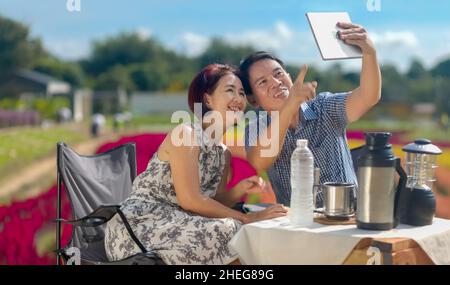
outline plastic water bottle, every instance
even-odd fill
[[[309,141],[300,139],[301,140],[297,140],[297,147],[292,154],[291,159],[291,190],[290,213],[289,217],[292,225],[297,226],[307,226],[313,224],[313,215],[314,211],[313,200],[314,170],[314,160],[312,152],[307,147]]]

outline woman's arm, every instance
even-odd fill
[[[214,199],[224,205],[231,207],[238,203],[241,197],[240,193],[236,193],[236,191],[232,191],[235,189],[227,189],[226,186],[229,182],[231,178],[231,169],[230,165],[231,161],[231,152],[227,149],[224,154],[225,156],[225,165],[224,170],[221,181],[216,192]]]
[[[253,222],[258,220],[267,219],[284,216],[286,211],[280,204],[275,207],[271,207],[261,212],[250,215],[241,213],[226,206],[208,197],[202,195],[200,191],[199,170],[198,159],[200,150],[198,146],[175,146],[171,141],[168,145],[169,161],[171,167],[172,177],[177,199],[179,204],[183,209],[206,217],[219,218],[233,218],[245,223]],[[193,137],[193,130],[187,126],[182,126],[185,135]]]
[[[214,199],[219,202],[227,206],[231,207],[240,202],[243,196],[249,194],[253,194],[266,193],[267,190],[265,181],[260,177],[255,175],[242,180],[229,190],[226,186],[229,182],[231,178],[231,169],[230,164],[232,156],[230,151],[227,149],[225,152],[225,159],[226,163],[223,175]]]

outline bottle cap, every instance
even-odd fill
[[[304,139],[300,139],[296,141],[297,147],[303,148],[307,148],[308,144],[308,140]]]

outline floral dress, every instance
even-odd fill
[[[230,218],[208,218],[185,210],[180,207],[177,200],[172,178],[170,164],[159,159],[156,151],[145,170],[134,180],[132,193],[123,203],[122,210],[127,218],[134,233],[144,246],[150,251],[154,252],[167,264],[228,264],[237,258],[237,254],[227,244],[237,232],[241,225],[240,221]],[[200,142],[199,166],[200,190],[203,196],[214,197],[222,176],[225,165],[225,145],[207,145]],[[129,235],[119,216],[115,215],[107,224],[105,235],[105,246],[107,257],[111,260],[120,260],[141,251]]]

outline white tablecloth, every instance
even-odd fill
[[[450,264],[450,220],[435,218],[432,225],[421,227],[413,227],[401,224],[396,228],[389,231],[369,231],[357,229],[355,225],[324,225],[316,223],[307,228],[293,227],[287,217],[275,219],[244,225],[229,243],[230,247],[238,252],[241,263],[247,264],[341,264],[362,238],[409,238],[415,240],[428,255],[435,264]]]

